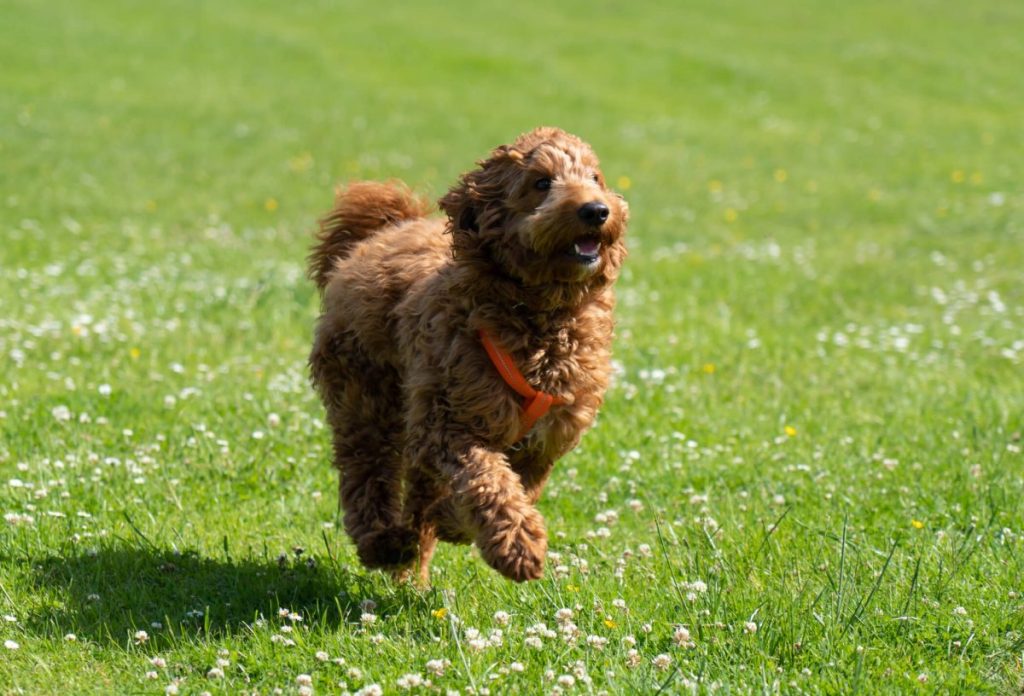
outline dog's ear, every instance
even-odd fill
[[[507,212],[506,201],[523,157],[522,153],[510,146],[504,145],[495,149],[489,158],[478,163],[478,167],[462,176],[456,184],[439,201],[439,206],[448,215],[450,232],[478,232],[482,230],[499,228],[504,224]]]

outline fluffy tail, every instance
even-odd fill
[[[337,260],[345,258],[357,243],[370,237],[381,229],[409,220],[425,217],[430,211],[430,206],[426,201],[415,195],[403,182],[393,181],[386,183],[366,181],[353,183],[338,189],[333,209],[320,220],[317,241],[308,258],[308,275],[322,292]]]

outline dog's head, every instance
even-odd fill
[[[542,127],[522,135],[511,144],[500,146],[475,169],[465,174],[439,202],[448,217],[457,255],[488,263],[527,286],[562,284],[602,286],[615,280],[625,254],[623,239],[628,219],[628,206],[623,198],[607,188],[596,157],[590,146],[577,137],[556,128]]]

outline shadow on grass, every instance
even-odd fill
[[[26,627],[38,634],[56,639],[73,632],[81,639],[128,645],[137,630],[146,630],[154,648],[173,635],[212,637],[237,633],[262,618],[275,619],[282,607],[302,615],[305,626],[331,629],[358,624],[363,599],[372,598],[379,604],[375,612],[384,615],[412,607],[425,610],[427,598],[408,586],[393,586],[379,574],[352,569],[331,559],[301,554],[273,558],[213,559],[194,552],[124,544],[69,556],[51,556],[32,563],[31,576],[40,601],[30,614]]]

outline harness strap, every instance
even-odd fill
[[[520,420],[521,424],[520,431],[517,437],[517,441],[526,436],[532,428],[534,424],[548,412],[553,405],[559,405],[564,402],[556,396],[535,390],[526,380],[516,366],[512,356],[495,342],[488,332],[480,330],[479,335],[490,360],[499,373],[506,384],[524,398]]]

